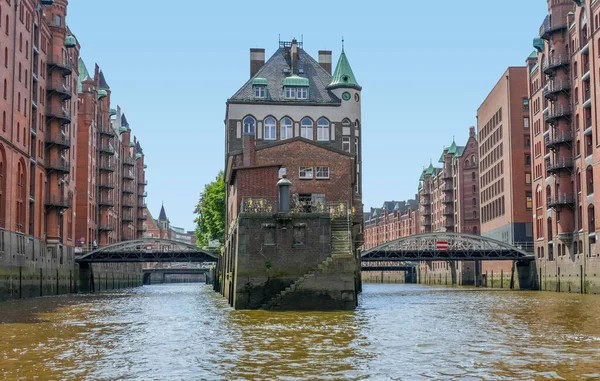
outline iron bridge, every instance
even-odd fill
[[[201,274],[205,274],[211,271],[207,268],[150,268],[150,269],[146,268],[141,270],[144,274],[149,273],[156,273],[168,275],[175,275],[179,274],[186,275]]]
[[[435,232],[437,233],[427,233],[405,237],[390,241],[371,249],[365,251],[360,255],[363,263],[371,261],[446,261],[469,260],[504,260],[531,261],[535,259],[534,253],[526,251],[532,247],[524,245],[517,247],[483,236],[459,233]]]
[[[218,254],[209,251],[203,250],[193,245],[171,240],[150,238],[126,241],[102,247],[85,253],[75,258],[77,263],[100,263],[123,262],[217,262]]]

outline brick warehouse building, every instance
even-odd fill
[[[533,128],[533,146],[532,151],[534,174],[533,186],[534,194],[535,247],[540,283],[542,290],[600,293],[600,266],[597,242],[598,226],[595,206],[600,198],[596,197],[595,186],[600,180],[597,165],[600,159],[599,141],[598,94],[600,66],[597,58],[600,52],[600,3],[589,0],[554,0],[548,2],[548,13],[533,44],[536,50],[528,60],[530,111],[530,117]]]
[[[220,290],[235,308],[285,307],[300,308],[355,308],[356,292],[360,286],[357,248],[362,245],[361,120],[361,91],[343,49],[333,76],[331,51],[319,51],[319,61],[314,60],[303,48],[302,42],[280,42],[279,48],[266,63],[264,49],[250,49],[250,79],[228,100],[226,118],[226,168],[225,173],[227,205],[226,250],[222,260]],[[290,182],[292,209],[284,219],[277,211],[278,181],[285,175]],[[343,220],[333,217],[343,210],[343,214],[353,210],[355,214]],[[342,281],[332,281],[333,273],[337,273]],[[330,300],[326,303],[317,296],[327,295]],[[288,287],[288,294],[279,292]]]
[[[62,293],[73,291],[75,282],[74,248],[78,239],[78,203],[86,198],[86,192],[82,192],[77,181],[80,172],[84,173],[78,162],[80,150],[84,151],[79,114],[83,105],[78,102],[79,54],[80,46],[66,23],[68,1],[64,0],[27,0],[15,1],[1,0],[0,5],[0,85],[3,97],[0,106],[2,129],[0,133],[0,272],[6,275],[0,282],[0,299]],[[118,265],[111,268],[117,280],[122,272],[136,272],[135,266]],[[139,158],[137,169],[143,169],[143,157]],[[88,244],[93,241],[91,236],[82,235]]]

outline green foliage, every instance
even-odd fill
[[[221,247],[224,243],[225,217],[225,194],[224,175],[222,170],[213,182],[205,185],[205,189],[200,195],[199,201],[194,211],[198,216],[195,220],[196,224],[195,234],[197,238],[197,245],[200,247],[208,246],[209,242],[213,240],[218,240]]]

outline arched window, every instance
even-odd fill
[[[282,140],[289,139],[293,137],[293,123],[291,119],[287,117],[286,117],[281,120],[280,125],[280,140]]]
[[[477,226],[473,226],[472,230],[472,234],[475,235],[479,234],[478,233],[478,229]]]
[[[255,135],[255,129],[256,123],[254,118],[250,117],[246,117],[244,120],[243,125],[244,123],[243,131],[244,135]]]
[[[476,173],[474,172],[472,172],[472,180],[476,180]]]
[[[313,140],[313,121],[309,118],[303,118],[301,122],[301,137],[311,140]]]
[[[328,141],[329,139],[329,122],[328,120],[324,118],[320,118],[317,123],[317,140],[320,141]]]
[[[358,119],[356,119],[355,122],[355,128],[359,129],[360,127],[360,123]]]
[[[595,233],[596,229],[595,224],[595,208],[593,204],[588,205],[588,234],[592,234]]]
[[[347,118],[344,118],[342,122],[342,125],[345,126],[349,126],[351,125],[351,121]]]
[[[476,186],[474,185],[472,185],[472,192],[475,193],[476,193]]]
[[[267,140],[276,140],[276,120],[272,117],[267,117],[264,121],[264,139]]]
[[[594,193],[593,173],[593,169],[592,166],[588,166],[586,170],[586,176],[587,190],[587,194],[590,195]]]

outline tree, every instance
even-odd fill
[[[199,216],[195,219],[196,225],[195,234],[197,238],[197,245],[200,247],[208,246],[210,241],[218,240],[221,247],[224,243],[225,221],[225,188],[223,171],[221,171],[213,182],[205,185],[204,191],[200,194],[200,198],[194,212]]]

